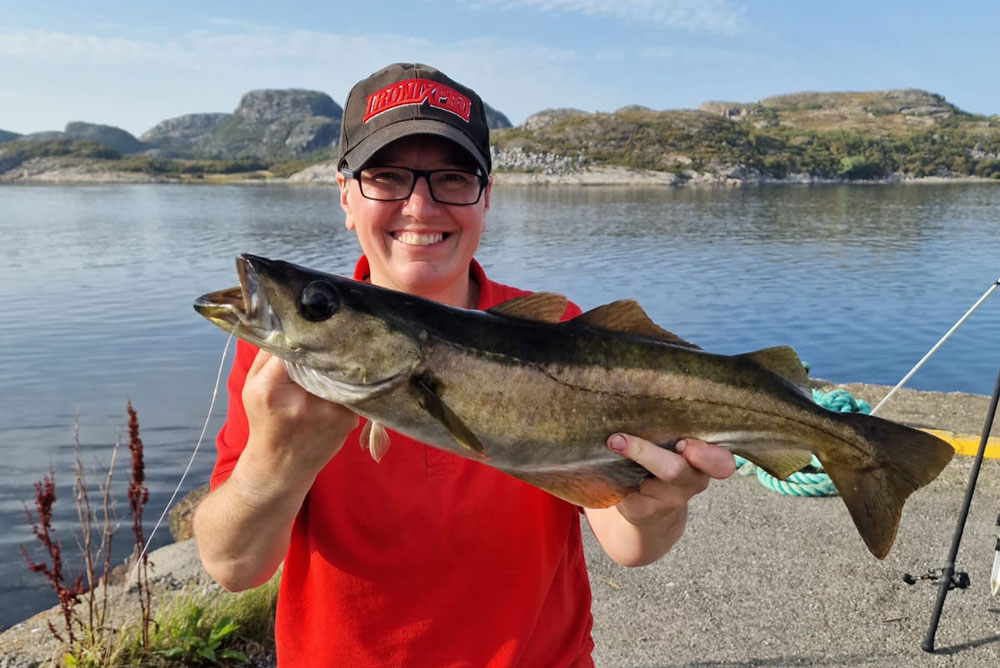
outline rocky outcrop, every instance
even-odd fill
[[[547,109],[536,113],[528,117],[521,127],[526,130],[533,131],[543,129],[565,118],[575,116],[586,116],[590,114],[582,110],[570,108],[563,108],[559,109]]]
[[[214,126],[205,138],[201,141],[200,157],[224,158],[253,157],[263,158],[290,157],[333,147],[338,137],[342,108],[325,93],[299,89],[283,90],[257,90],[246,93],[233,114]]]
[[[246,124],[257,125],[293,120],[301,120],[314,116],[331,118],[339,120],[342,116],[342,108],[326,93],[301,89],[291,89],[283,90],[264,89],[247,92],[242,98],[233,115]]]
[[[580,171],[588,162],[582,158],[574,156],[564,156],[551,153],[535,153],[526,151],[521,147],[507,148],[499,148],[491,145],[491,157],[494,170],[534,173],[549,175]]]
[[[72,122],[66,125],[65,134],[67,138],[74,139],[89,140],[110,147],[123,155],[127,155],[141,152],[148,147],[126,131],[116,127],[82,122]]]
[[[215,128],[232,117],[231,113],[193,113],[162,121],[141,135],[140,140],[155,147],[158,153],[165,157],[176,155],[194,155],[201,152]]]
[[[956,113],[958,109],[947,102],[943,96],[918,89],[899,89],[895,90],[860,92],[803,92],[774,96],[761,99],[758,104],[763,107],[770,108],[780,111],[809,111],[821,109],[834,110],[847,110],[854,109],[877,114],[898,114],[912,116],[934,116],[946,118]]]
[[[653,111],[651,108],[643,105],[634,104],[632,105],[627,105],[619,108],[613,112],[617,114],[621,113],[640,112],[649,112]]]
[[[246,93],[233,113],[204,113],[190,114],[165,120],[142,134],[142,140],[154,148],[156,154],[165,157],[228,159],[244,157],[269,158],[294,157],[334,147],[338,141],[342,108],[328,95],[322,92],[299,89],[262,89]]]
[[[484,110],[486,115],[487,125],[491,130],[511,128],[512,125],[507,117],[502,113],[484,102]]]
[[[115,161],[103,160],[92,160],[69,157],[54,156],[23,159],[15,154],[9,154],[0,148],[0,183],[27,182],[60,184],[75,183],[148,183],[165,182],[170,179],[137,171],[128,171],[115,169]]]
[[[204,484],[190,492],[172,507],[168,514],[168,522],[170,533],[175,541],[180,542],[194,537],[192,524],[194,512],[200,502],[209,492],[209,484]]]
[[[313,116],[301,121],[292,128],[284,141],[284,147],[292,155],[296,155],[331,148],[337,145],[339,138],[340,122],[325,117]]]
[[[699,105],[698,110],[722,116],[731,119],[741,119],[753,116],[760,116],[763,112],[762,105],[754,103],[748,104],[735,102],[721,101],[709,101]]]
[[[28,133],[18,138],[19,140],[26,141],[48,141],[56,139],[66,139],[67,137],[65,133],[60,131],[38,131],[40,132]]]
[[[725,102],[705,102],[698,109],[736,121],[748,122],[757,127],[769,127],[780,125],[799,129],[824,131],[833,130],[861,131],[883,135],[902,130],[931,127],[944,120],[964,113],[940,95],[917,89],[900,89],[896,90],[857,92],[801,92],[768,97],[753,103]]]
[[[91,141],[108,147],[123,155],[135,154],[145,150],[149,147],[126,131],[113,126],[95,124],[77,121],[68,123],[64,131],[42,131],[13,137],[19,141],[39,142],[62,139]]]

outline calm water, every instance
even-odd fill
[[[271,186],[211,187],[154,185],[82,187],[0,186],[0,454],[6,463],[0,473],[0,629],[56,602],[39,577],[27,572],[18,545],[33,546],[22,505],[32,500],[32,483],[53,469],[57,482],[57,534],[72,551],[72,484],[74,424],[78,419],[83,458],[91,480],[99,481],[117,436],[124,432],[126,398],[139,412],[150,492],[146,529],[158,518],[190,455],[206,415],[225,336],[190,309],[195,296],[236,283],[233,258],[245,251],[349,274],[358,250],[352,235],[346,233],[333,189]],[[776,344],[795,345],[816,376],[837,380],[894,384],[1000,275],[1000,186],[964,185],[675,190],[599,188],[497,189],[479,259],[493,278],[527,288],[564,292],[586,309],[623,296],[638,299],[658,323],[714,352],[737,353]],[[993,296],[908,384],[917,388],[990,394],[1000,361],[1000,297]],[[211,442],[204,445],[182,492],[205,483],[214,456]],[[119,494],[123,522],[116,559],[128,551],[127,505]],[[221,423],[224,389],[208,430],[213,435]],[[170,542],[164,526],[154,543]],[[118,468],[118,491],[127,470]]]

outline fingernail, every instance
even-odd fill
[[[617,452],[622,452],[626,449],[627,445],[627,440],[623,435],[619,434],[614,434],[609,440],[609,447],[613,450]]]
[[[677,442],[674,447],[674,451],[679,454],[682,453],[688,444],[687,440],[682,439]]]

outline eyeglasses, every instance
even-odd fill
[[[382,201],[395,201],[408,199],[411,195],[418,177],[425,177],[432,199],[439,203],[453,205],[471,205],[478,202],[488,182],[488,177],[481,174],[454,169],[420,170],[401,167],[376,167],[365,168],[357,171],[344,167],[341,171],[345,178],[358,180],[362,196],[368,199]]]

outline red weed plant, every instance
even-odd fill
[[[25,506],[25,512],[33,533],[46,552],[48,561],[34,562],[22,545],[21,550],[30,571],[42,574],[49,582],[57,595],[65,622],[67,639],[63,638],[50,621],[49,630],[56,639],[67,644],[71,652],[77,649],[84,650],[90,645],[106,658],[108,649],[107,641],[114,636],[115,630],[107,626],[109,575],[111,571],[111,541],[116,522],[110,490],[120,439],[114,444],[104,484],[100,487],[103,521],[98,520],[91,504],[82,458],[80,453],[79,428],[77,423],[75,438],[76,460],[75,501],[82,539],[80,545],[86,582],[81,574],[71,586],[65,583],[62,545],[53,536],[52,509],[56,499],[54,471],[35,484],[35,515]],[[146,487],[142,444],[136,412],[129,401],[127,407],[131,469],[127,495],[132,516],[135,545],[135,566],[142,619],[143,646],[148,647],[151,616],[151,593],[148,575],[148,559],[145,554],[142,524],[142,512],[148,500],[148,491]],[[84,620],[74,609],[85,594],[88,614]],[[76,626],[84,633],[82,641],[74,631]],[[103,562],[103,573],[98,573],[98,562]],[[97,533],[98,541],[92,539],[92,533]],[[100,597],[94,595],[99,587],[101,591]]]
[[[72,622],[72,611],[81,594],[86,591],[82,582],[82,576],[78,577],[71,586],[67,586],[64,580],[61,543],[53,537],[52,518],[52,508],[56,500],[56,490],[54,472],[50,470],[50,474],[35,484],[35,504],[37,517],[34,516],[25,504],[25,512],[33,533],[47,553],[49,562],[44,561],[38,562],[32,561],[22,545],[21,550],[30,571],[42,574],[49,582],[57,595],[64,620],[69,643],[73,644],[75,640]],[[63,639],[56,630],[50,620],[47,626],[55,638],[63,643]]]
[[[142,619],[143,646],[148,648],[149,638],[149,628],[151,621],[151,595],[148,576],[148,559],[145,549],[142,522],[143,509],[148,500],[148,490],[145,484],[143,453],[143,444],[139,434],[139,426],[136,412],[129,400],[127,406],[129,441],[128,445],[131,456],[130,480],[128,490],[128,500],[133,522],[133,530],[137,562],[137,582]]]

